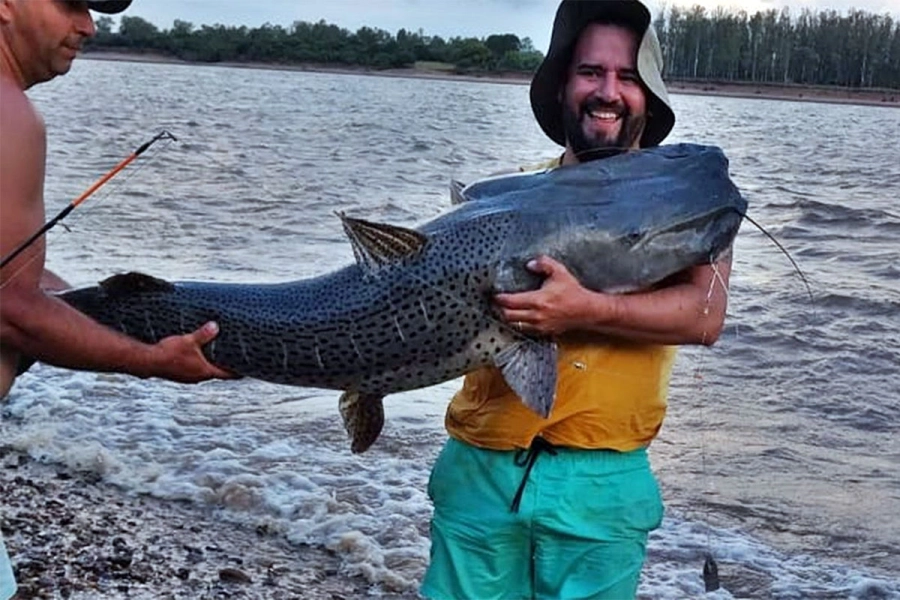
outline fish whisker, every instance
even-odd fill
[[[801,279],[805,287],[810,300],[813,301],[814,297],[812,290],[807,278],[795,260],[783,245],[769,232],[753,219],[746,214],[742,214],[742,218],[749,222],[768,238],[788,259]]]

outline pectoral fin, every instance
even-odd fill
[[[526,339],[498,353],[494,363],[501,371],[507,384],[522,400],[524,404],[542,417],[547,418],[554,403],[557,380],[557,345],[550,341]]]
[[[351,439],[351,452],[356,453],[365,452],[379,436],[384,424],[383,396],[367,394],[351,391],[345,391],[339,401],[339,409],[346,430]]]

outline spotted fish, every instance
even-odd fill
[[[494,293],[534,290],[542,281],[524,266],[539,254],[560,260],[585,287],[598,291],[625,292],[642,289],[691,266],[712,261],[733,243],[747,205],[729,177],[727,160],[719,148],[684,144],[637,151],[601,160],[534,173],[496,177],[453,188],[454,208],[415,229],[339,215],[354,252],[355,263],[319,277],[277,284],[174,283],[135,273],[114,276],[95,286],[63,293],[62,299],[102,323],[146,342],[191,331],[210,319],[220,323],[220,335],[203,350],[211,362],[240,375],[283,384],[345,391],[339,403],[354,453],[366,450],[379,435],[384,419],[382,400],[386,394],[433,385],[487,365],[495,365],[527,406],[545,417],[551,411],[556,385],[556,347],[552,339],[528,337],[502,322],[491,305]]]

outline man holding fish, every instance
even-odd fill
[[[81,44],[96,32],[89,9],[113,15],[126,9],[132,0],[0,0],[0,219],[0,256],[6,257],[43,225],[45,214],[43,193],[46,147],[44,123],[24,93],[27,88],[68,72]],[[20,357],[25,354],[51,364],[85,370],[122,372],[144,377],[161,377],[186,383],[231,376],[205,360],[200,348],[217,335],[216,323],[208,323],[194,333],[165,339],[154,345],[144,344],[108,329],[44,292],[69,286],[45,268],[45,247],[43,237],[4,267],[0,273],[0,400],[7,395],[17,375]],[[0,599],[5,600],[14,594],[15,584],[5,548],[0,540]]]
[[[448,408],[445,422],[450,437],[434,466],[428,490],[434,504],[431,561],[420,592],[432,599],[589,598],[618,600],[635,597],[650,531],[658,527],[664,513],[659,490],[648,461],[647,448],[660,429],[666,409],[667,388],[677,344],[714,344],[723,328],[731,260],[729,252],[715,263],[693,267],[644,293],[604,294],[584,289],[563,265],[548,257],[535,257],[528,267],[545,278],[539,290],[495,297],[500,312],[512,326],[527,334],[555,337],[559,341],[558,382],[553,410],[546,420],[523,405],[496,368],[488,367],[469,374]],[[675,120],[662,79],[662,56],[648,9],[636,0],[563,0],[556,15],[549,52],[532,80],[530,95],[534,114],[545,134],[566,148],[561,157],[543,168],[569,165],[658,144],[669,134]]]
[[[3,139],[0,148],[0,199],[3,217],[0,226],[0,255],[7,256],[42,225],[45,215],[43,193],[46,140],[43,122],[24,93],[29,87],[67,73],[84,40],[96,33],[89,9],[107,13],[122,12],[131,0],[72,1],[68,0],[0,0],[0,130]],[[208,323],[192,334],[168,338],[153,345],[143,344],[102,326],[44,292],[67,287],[63,281],[44,268],[45,250],[43,237],[4,267],[0,279],[0,336],[0,397],[6,396],[14,380],[22,353],[46,363],[77,369],[123,372],[143,377],[160,377],[181,382],[196,382],[230,375],[207,362],[200,349],[217,335],[216,323]]]

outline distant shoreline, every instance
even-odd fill
[[[774,100],[879,106],[900,108],[900,90],[880,89],[853,89],[823,86],[808,86],[789,84],[745,83],[706,81],[675,80],[666,82],[670,94],[678,94],[767,99]],[[385,77],[430,79],[524,85],[530,83],[530,75],[513,73],[481,75],[459,74],[446,71],[434,71],[412,68],[376,70],[360,67],[341,67],[313,64],[292,65],[272,63],[221,62],[213,63],[188,61],[157,54],[142,54],[122,52],[92,51],[81,55],[81,59],[230,67],[239,68],[361,75]]]

